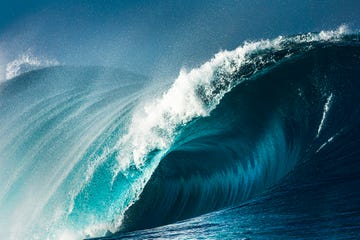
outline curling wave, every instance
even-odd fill
[[[255,196],[277,183],[314,154],[321,151],[336,138],[347,132],[358,121],[358,94],[348,94],[356,85],[355,79],[359,76],[359,35],[346,33],[346,28],[342,27],[335,31],[321,32],[249,43],[232,51],[221,52],[205,64],[188,72],[183,70],[170,88],[160,96],[155,93],[153,86],[148,86],[146,77],[114,69],[55,67],[29,72],[0,85],[0,107],[1,115],[0,138],[0,182],[4,183],[0,189],[0,211],[5,214],[0,219],[1,235],[10,239],[27,238],[74,239],[94,236],[159,226],[238,204]],[[338,119],[339,113],[347,118]]]
[[[224,97],[208,117],[198,119],[183,127],[152,176],[139,199],[126,213],[126,219],[120,230],[125,231],[141,229],[159,226],[238,204],[255,196],[276,183],[299,165],[320,151],[335,138],[357,126],[358,107],[359,99],[356,92],[352,92],[352,87],[358,86],[357,79],[359,75],[359,43],[356,36],[347,36],[348,40],[342,40],[336,43],[321,43],[317,46],[302,46],[300,52],[289,57],[279,52],[272,53],[272,58],[282,56],[279,60],[273,62],[264,69],[250,75],[246,78],[240,74],[233,74],[234,82],[241,82]],[[346,112],[347,107],[352,110]]]

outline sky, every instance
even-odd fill
[[[193,0],[169,1],[165,0],[117,1],[110,0],[82,1],[56,1],[40,0],[36,1],[2,0],[0,4],[0,76],[4,73],[6,64],[18,58],[25,52],[30,52],[35,56],[68,65],[95,65],[119,67],[156,78],[176,76],[181,68],[191,69],[206,61],[220,50],[234,49],[245,41],[253,41],[266,38],[274,38],[280,35],[290,35],[301,33],[335,29],[344,23],[356,32],[360,27],[360,0],[329,0],[325,1],[305,0],[226,0],[222,1],[216,0],[201,1]]]

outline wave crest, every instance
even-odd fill
[[[5,73],[6,80],[8,80],[27,72],[37,69],[53,66],[59,65],[59,62],[55,59],[48,59],[44,57],[37,57],[33,54],[31,50],[29,50],[22,54],[16,59],[6,64],[6,75]]]

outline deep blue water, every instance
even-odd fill
[[[149,84],[147,77],[114,68],[57,66],[30,71],[5,82],[0,85],[0,203],[0,236],[9,239],[77,239],[99,237],[103,239],[289,239],[357,239],[360,235],[360,193],[358,189],[360,181],[359,147],[360,125],[360,96],[358,92],[360,71],[360,49],[359,34],[347,33],[342,27],[335,31],[306,34],[248,43],[232,51],[221,52],[198,68],[180,72],[179,77],[171,84]]]

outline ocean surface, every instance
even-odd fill
[[[303,34],[245,43],[233,51],[221,51],[198,68],[182,70],[174,81],[158,83],[145,76],[115,68],[94,67],[54,66],[28,71],[0,84],[0,239],[82,239],[86,238],[109,239],[360,239],[360,36],[341,27],[337,30]]]

